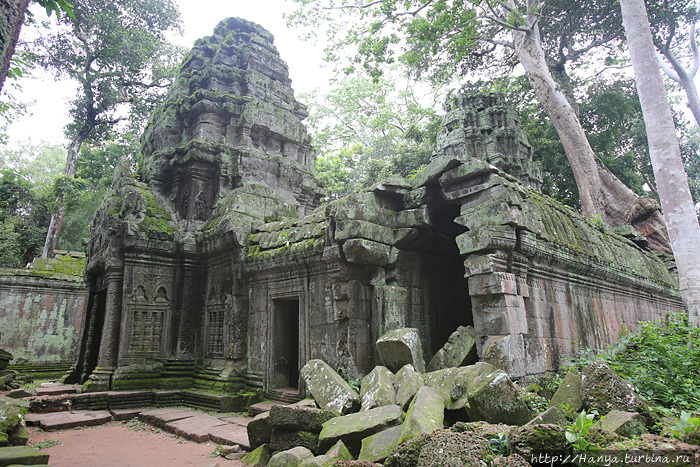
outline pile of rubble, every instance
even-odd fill
[[[544,459],[564,459],[571,451],[571,434],[585,436],[589,443],[616,452],[630,449],[658,451],[666,449],[698,456],[700,449],[673,439],[648,434],[647,427],[660,421],[630,385],[604,364],[592,363],[580,375],[568,373],[544,412],[532,414],[524,393],[502,370],[484,362],[458,367],[441,367],[460,360],[470,350],[470,346],[454,344],[464,327],[439,354],[442,363],[429,362],[429,372],[421,372],[425,365],[421,358],[420,340],[415,329],[399,329],[384,336],[376,343],[385,366],[377,366],[360,381],[359,393],[323,360],[310,360],[301,371],[308,391],[314,397],[289,406],[276,406],[269,412],[258,415],[247,426],[252,452],[241,459],[248,466],[341,466],[345,465],[426,466],[455,466],[484,465],[515,466],[535,465]],[[597,426],[576,433],[571,418],[581,410],[595,411],[604,416]]]

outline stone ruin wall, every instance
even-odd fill
[[[20,270],[4,269],[0,271],[0,347],[14,355],[13,363],[34,364],[55,363],[72,364],[76,360],[85,312],[88,290],[82,278],[82,269],[77,276],[56,273],[49,270],[25,269]]]
[[[662,319],[667,313],[683,309],[675,280],[658,257],[644,248],[645,240],[631,231],[608,232],[537,192],[542,178],[515,113],[494,96],[457,96],[438,142],[437,153],[430,165],[412,180],[390,180],[317,209],[320,193],[314,174],[315,162],[302,121],[307,112],[294,98],[284,62],[278,57],[269,32],[252,23],[233,18],[220,22],[213,36],[197,41],[163,105],[143,135],[144,165],[135,179],[124,166],[115,174],[112,192],[97,215],[87,265],[90,296],[74,381],[87,382],[85,390],[232,383],[267,389],[299,385],[298,371],[309,359],[322,358],[353,380],[379,363],[374,342],[386,331],[405,326],[418,328],[427,360],[460,324],[476,327],[478,357],[510,371],[516,377],[548,371],[579,346],[601,347],[641,319]]]

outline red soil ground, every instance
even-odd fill
[[[206,467],[239,467],[244,465],[239,461],[226,460],[220,457],[208,457],[217,446],[212,443],[195,443],[145,425],[139,425],[129,428],[125,422],[111,422],[101,426],[60,431],[43,432],[33,427],[28,428],[30,446],[48,440],[57,440],[63,444],[41,449],[50,454],[49,463],[51,467],[176,467],[183,466]]]

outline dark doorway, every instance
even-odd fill
[[[299,358],[299,350],[300,342],[299,329],[300,325],[299,316],[299,299],[279,299],[274,301],[274,319],[272,341],[272,361],[271,388],[298,388],[300,363]]]

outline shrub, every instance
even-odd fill
[[[626,333],[615,347],[609,348],[607,352],[600,353],[593,359],[605,361],[614,371],[634,385],[641,396],[654,403],[667,408],[696,411],[700,408],[700,346],[700,329],[690,326],[686,316],[678,314],[668,315],[667,320],[662,322],[642,322],[635,333]],[[576,368],[585,366],[592,359],[579,357]]]

